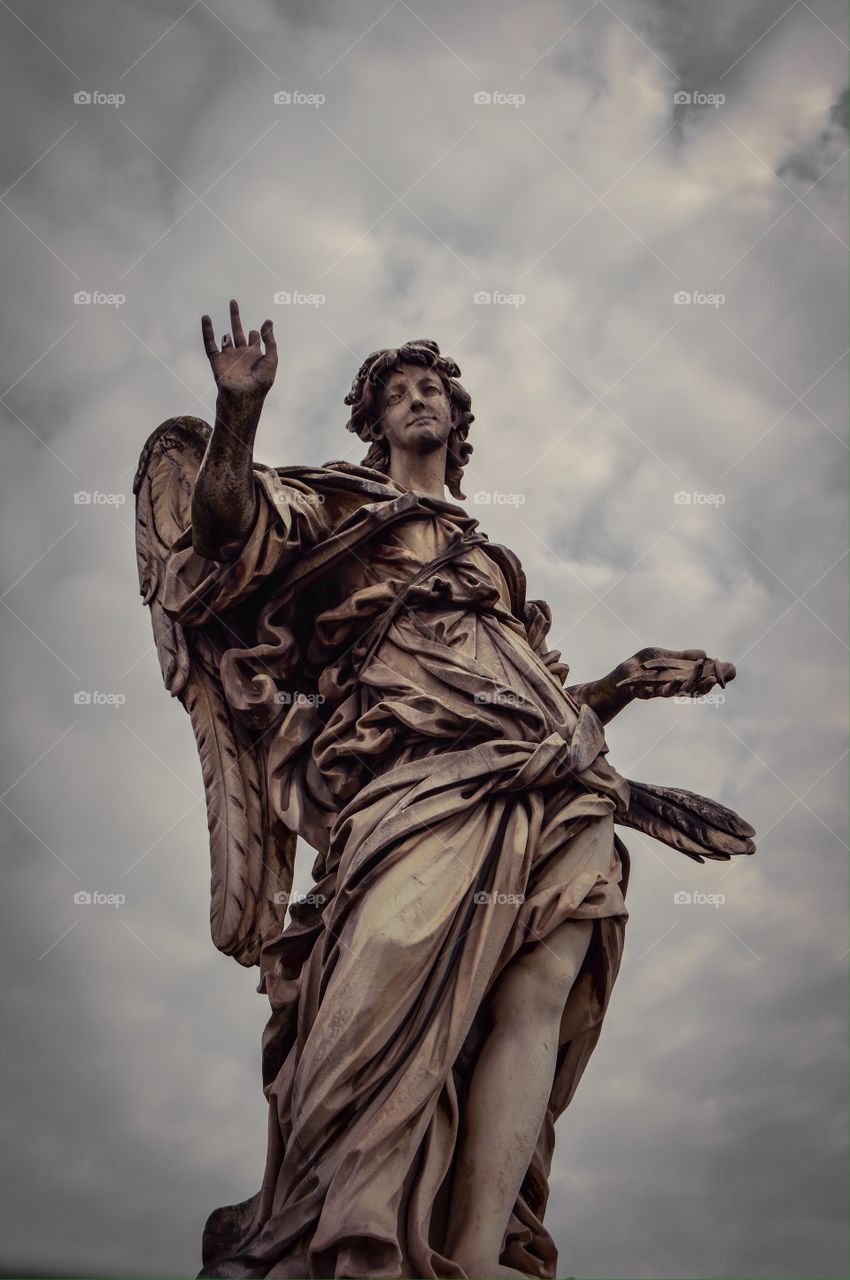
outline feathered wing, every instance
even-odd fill
[[[734,811],[714,800],[681,788],[669,788],[627,779],[630,791],[628,811],[616,818],[617,824],[638,830],[668,845],[702,864],[706,859],[728,861],[734,856],[753,854],[756,850],[754,828]],[[546,637],[551,625],[551,610],[544,600],[524,600],[524,578],[519,568],[517,589],[530,644],[561,683],[565,682],[569,668],[560,661],[560,653],[546,648]],[[504,562],[505,548],[493,548],[500,556]],[[567,691],[576,694],[582,685]]]
[[[210,836],[211,874],[211,932],[215,946],[247,967],[258,963],[262,941],[281,930],[293,878],[296,836],[275,820],[268,798],[267,740],[249,729],[227,703],[220,672],[221,656],[235,641],[224,642],[215,627],[184,628],[164,611],[162,602],[168,555],[190,524],[192,488],[210,436],[210,427],[199,418],[181,417],[167,420],[147,439],[135,478],[137,559],[142,600],[150,609],[155,641],[165,685],[189,713],[200,756]]]
[[[753,854],[756,848],[753,838],[755,829],[734,811],[716,801],[685,789],[662,787],[629,780],[630,798],[627,814],[616,817],[617,823],[641,831],[678,850],[701,864],[705,859],[728,861],[734,856]]]

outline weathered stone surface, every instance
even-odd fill
[[[569,668],[546,642],[552,615],[545,601],[528,600],[522,567],[513,552],[490,542],[461,505],[472,406],[456,365],[429,340],[370,355],[351,384],[349,426],[370,446],[363,463],[270,469],[253,463],[253,436],[278,363],[271,321],[245,339],[236,303],[220,350],[205,316],[203,336],[219,392],[215,428],[193,418],[174,418],[154,432],[143,451],[136,480],[139,570],[166,686],[190,713],[202,765],[210,827],[212,936],[217,948],[258,969],[272,1012],[263,1040],[264,1089],[270,1105],[268,1154],[262,1188],[250,1201],[213,1212],[204,1233],[204,1276],[553,1277],[558,1258],[544,1221],[556,1119],[568,1104],[597,1042],[621,959],[630,857],[614,826],[636,827],[699,861],[753,853],[752,828],[726,807],[687,791],[628,781],[608,762],[603,725],[635,698],[703,693],[734,678],[735,669],[696,650],[643,649],[598,681],[564,687]],[[316,850],[313,891],[298,900],[291,893],[297,834]]]

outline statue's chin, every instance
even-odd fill
[[[427,454],[436,450],[445,445],[446,441],[443,437],[437,424],[428,422],[420,424],[415,424],[406,429],[404,447],[405,451],[417,454]]]

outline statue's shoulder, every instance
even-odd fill
[[[513,602],[522,609],[525,603],[527,584],[525,575],[519,557],[508,547],[488,540],[482,547],[483,551],[498,565],[508,585]]]
[[[313,493],[316,501],[320,503],[327,532],[336,531],[350,519],[357,519],[363,508],[368,507],[378,516],[385,506],[389,512],[391,501],[399,499],[399,489],[380,472],[340,460],[317,466],[296,465],[268,469],[279,483]]]
[[[527,580],[520,560],[516,553],[506,546],[488,541],[482,548],[498,565],[507,583],[510,592],[514,616],[523,622],[526,627],[532,647],[537,648],[542,645],[544,639],[552,625],[552,613],[550,605],[544,599],[527,599]]]
[[[398,488],[387,481],[387,477],[381,472],[342,460],[334,460],[319,466],[294,466],[273,468],[282,480],[294,479],[317,488],[360,493],[371,500],[398,497]]]

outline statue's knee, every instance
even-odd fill
[[[491,997],[491,1007],[494,1023],[516,1025],[525,1021],[552,1020],[560,1017],[570,990],[580,970],[590,942],[593,926],[591,921],[571,921],[564,924],[549,938],[538,941],[517,955],[502,976]]]
[[[489,1004],[493,1025],[510,1031],[527,1024],[534,1026],[560,1017],[567,992],[563,990],[551,968],[534,956],[516,957],[493,991]]]

